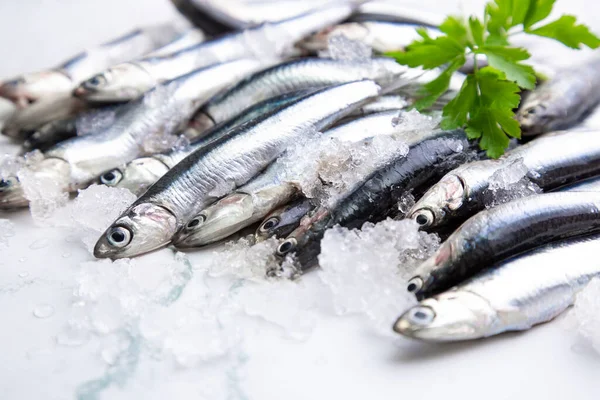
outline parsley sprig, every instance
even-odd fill
[[[421,38],[413,42],[403,51],[387,53],[403,65],[428,69],[443,67],[441,74],[434,80],[424,85],[422,97],[414,106],[418,109],[424,109],[434,104],[436,100],[448,90],[452,74],[464,65],[469,56],[475,57],[473,73],[467,76],[458,94],[443,109],[442,129],[451,129],[464,127],[469,139],[479,139],[479,145],[491,157],[497,158],[503,154],[509,143],[509,137],[520,138],[521,129],[513,111],[520,105],[520,89],[534,89],[536,81],[535,69],[522,62],[530,58],[529,52],[523,48],[511,46],[509,40],[515,33],[525,33],[554,39],[573,49],[579,49],[585,46],[595,49],[600,46],[600,39],[585,26],[577,23],[576,16],[564,15],[552,22],[542,25],[543,21],[550,15],[556,0],[495,0],[486,4],[483,20],[472,15],[467,19],[450,16],[439,26],[442,35],[432,38],[424,27],[416,29]],[[485,55],[489,65],[482,68],[477,65],[477,56]]]

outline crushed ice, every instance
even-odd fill
[[[117,106],[115,107],[108,107],[101,109],[89,111],[81,114],[76,118],[75,122],[77,135],[80,136],[87,135],[101,130],[107,128],[112,125],[116,118],[116,113],[118,108],[124,106]]]
[[[0,247],[7,246],[8,246],[9,240],[15,234],[14,229],[14,225],[10,220],[6,219],[0,219]]]
[[[439,245],[439,239],[436,235],[419,232],[418,224],[411,220],[396,221],[389,219],[375,225],[368,223],[360,230],[349,230],[345,228],[335,227],[327,231],[321,243],[321,252],[319,256],[320,278],[331,291],[335,312],[340,315],[358,313],[367,315],[374,323],[376,328],[383,333],[389,333],[391,321],[415,301],[406,291],[406,281],[417,264],[433,253]]]
[[[598,314],[600,288],[600,278],[594,278],[588,283],[586,287],[577,294],[574,305],[567,315],[567,326],[576,331],[581,338],[600,355],[600,318]]]
[[[504,203],[535,194],[541,193],[542,189],[537,185],[529,180],[527,176],[529,171],[522,158],[514,160],[507,160],[506,165],[496,171],[489,179],[489,185],[484,194],[484,201],[486,208],[491,208]]]

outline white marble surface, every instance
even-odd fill
[[[9,246],[0,246],[0,398],[4,400],[46,399],[245,399],[419,399],[423,398],[472,399],[597,399],[600,392],[600,358],[584,346],[580,346],[576,333],[567,330],[564,323],[557,321],[520,334],[508,334],[489,340],[453,345],[432,345],[396,340],[374,333],[365,317],[335,317],[325,307],[312,313],[315,328],[302,340],[289,339],[274,325],[251,319],[238,327],[243,337],[223,358],[197,363],[174,362],[168,357],[152,357],[152,353],[134,348],[135,340],[120,355],[131,358],[119,363],[106,354],[108,335],[94,334],[73,346],[59,345],[57,338],[73,316],[74,301],[78,298],[79,277],[93,257],[66,229],[36,226],[26,210],[1,216],[14,222],[15,234],[8,239]],[[164,19],[174,12],[168,0],[23,0],[0,2],[0,52],[0,78],[54,64],[80,49],[141,24]],[[211,251],[191,256],[192,275],[178,302],[190,301],[202,285],[195,281],[204,279],[200,272]],[[582,12],[588,22],[594,22],[592,2],[559,0],[560,7]],[[142,267],[170,258],[170,249],[148,257]],[[315,274],[303,277],[301,284],[308,287],[321,285]],[[444,8],[456,7],[456,2],[445,2]],[[436,1],[425,1],[418,4],[435,5]],[[158,270],[148,268],[148,275]]]

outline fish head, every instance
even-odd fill
[[[170,211],[163,207],[150,203],[140,203],[131,207],[106,230],[99,239],[94,248],[94,257],[99,258],[105,258],[116,259],[137,256],[161,248],[169,243],[177,228],[176,218]]]
[[[277,248],[276,253],[278,257],[283,259],[289,255],[293,256],[300,269],[305,270],[318,265],[318,256],[320,253],[320,243],[325,231],[329,226],[330,219],[331,215],[329,209],[325,207],[319,207],[310,214],[302,218],[298,227],[283,240]]]
[[[10,100],[19,107],[24,108],[43,97],[60,95],[69,93],[73,86],[72,80],[64,73],[54,70],[42,71],[28,74],[3,82],[0,86],[0,96]]]
[[[152,157],[143,157],[135,160],[129,163],[124,167],[111,170],[100,176],[99,181],[102,184],[113,187],[126,188],[136,195],[140,195],[144,192],[168,171],[168,167],[163,163],[157,159]]]
[[[533,135],[543,133],[552,130],[554,125],[564,117],[564,112],[550,105],[554,104],[544,91],[540,91],[540,93],[531,93],[525,100],[520,108],[516,113],[516,117],[524,133]]]
[[[25,196],[23,188],[17,176],[12,176],[0,179],[0,210],[9,210],[28,206],[28,201]]]
[[[279,208],[268,214],[258,228],[255,234],[256,241],[259,242],[274,236],[279,238],[286,237],[290,234],[298,227],[301,220],[313,207],[308,199],[303,199],[293,203]]]
[[[16,175],[0,178],[0,210],[8,210],[26,207],[30,204],[27,196],[28,190],[22,185],[26,178],[29,183],[29,187],[35,190],[41,188],[41,190],[54,189],[61,191],[67,191],[70,179],[70,165],[65,161],[58,158],[48,157],[34,164],[20,170]]]
[[[327,50],[328,48],[330,38],[338,35],[342,35],[353,41],[363,42],[368,37],[370,33],[369,29],[363,24],[355,22],[346,23],[332,26],[324,29],[306,38],[298,43],[297,46],[308,51],[313,52]]]
[[[94,76],[83,82],[73,91],[73,95],[87,101],[96,102],[122,102],[131,100],[138,97],[155,86],[156,82],[149,73],[140,67],[132,63],[125,63],[110,68],[103,72]]]
[[[461,179],[456,175],[452,174],[448,174],[426,192],[415,204],[408,213],[407,216],[417,222],[419,226],[425,229],[443,225],[448,219],[452,212],[458,210],[463,204],[467,196],[465,185]]]
[[[483,298],[471,292],[458,290],[451,290],[434,297],[421,301],[418,305],[412,307],[399,317],[393,327],[394,331],[408,337],[426,341],[439,342],[457,341],[474,339],[488,336],[495,333],[493,329],[497,320],[497,314],[490,304]]]
[[[255,203],[252,195],[240,192],[231,194],[223,198],[217,202],[203,210],[195,216],[183,227],[176,234],[173,239],[174,245],[179,248],[192,248],[202,246],[225,238],[233,234],[254,222]]]

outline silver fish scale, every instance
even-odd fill
[[[600,234],[586,237],[557,242],[501,263],[458,286],[451,291],[467,291],[478,295],[486,300],[499,316],[495,326],[487,335],[491,335],[508,330],[521,330],[553,318],[573,303],[575,294],[592,278],[600,276],[600,262],[597,255],[600,244]],[[584,262],[574,262],[574,260],[587,260]]]
[[[246,79],[233,88],[210,101],[204,108],[204,112],[217,122],[226,120],[234,116],[253,103],[281,94],[301,89],[313,87],[321,87],[363,79],[371,79],[384,86],[401,76],[407,69],[391,59],[381,58],[360,62],[342,61],[327,59],[308,58],[297,61],[288,62],[258,73]]]
[[[267,116],[252,124],[244,125],[233,130],[229,136],[211,148],[194,153],[182,161],[165,175],[133,204],[151,203],[164,207],[173,213],[180,225],[204,208],[214,199],[210,193],[228,186],[232,189],[248,181],[284,151],[291,142],[312,129],[320,129],[334,120],[347,113],[367,99],[377,95],[379,87],[371,81],[361,81],[322,90],[284,109]]]
[[[145,154],[142,142],[148,137],[161,131],[164,136],[174,132],[180,123],[186,122],[192,112],[194,103],[205,100],[236,77],[242,78],[244,71],[251,72],[259,67],[259,62],[250,60],[239,60],[233,62],[205,68],[191,73],[152,91],[133,103],[126,105],[128,109],[120,114],[114,124],[102,132],[74,138],[61,143],[48,151],[45,156],[59,158],[68,162],[71,167],[71,180],[74,186],[86,183],[105,172]]]

